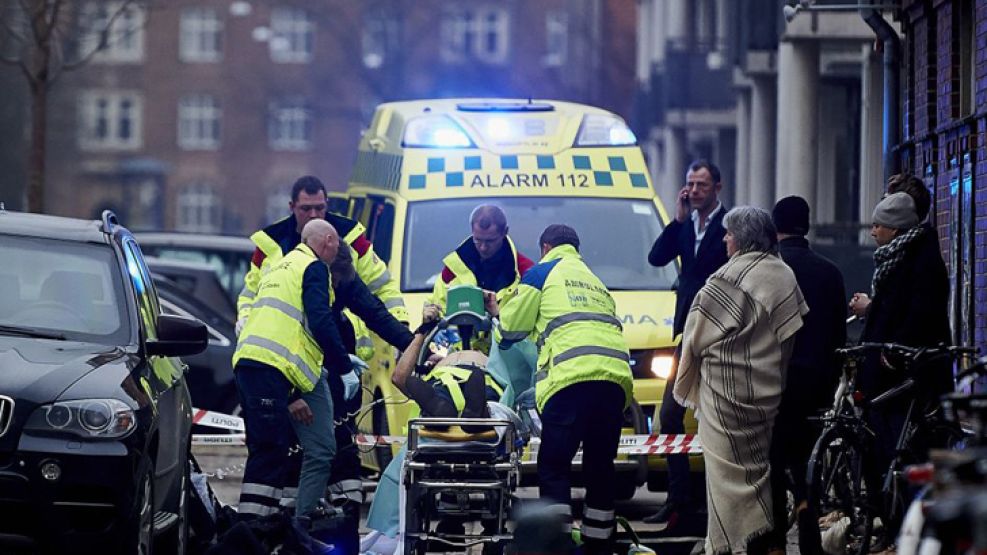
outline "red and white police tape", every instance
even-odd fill
[[[652,434],[650,435],[629,435],[620,437],[618,454],[638,455],[698,454],[703,452],[698,436],[693,434]],[[242,418],[199,409],[193,409],[193,424],[228,430],[241,433],[221,434],[193,434],[192,445],[219,445],[240,446],[245,445],[244,425]],[[360,433],[354,436],[354,442],[361,446],[384,446],[396,444],[403,445],[407,439],[402,436],[387,436]],[[539,438],[532,438],[529,444],[534,451],[540,443]]]

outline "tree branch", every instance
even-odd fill
[[[33,10],[29,0],[18,0],[24,14],[28,17],[29,27],[35,45],[42,45],[42,40],[39,34],[39,20],[43,21],[45,10],[44,0],[40,1],[35,0],[35,4],[39,9]]]
[[[84,55],[74,62],[65,62],[62,64],[61,71],[71,71],[77,69],[90,61],[99,52],[107,47],[110,43],[109,37],[110,31],[117,20],[130,6],[136,3],[134,0],[126,0],[121,5],[112,15],[107,22],[99,32],[100,40],[94,49]],[[147,17],[144,17],[141,23],[141,27],[146,24]],[[136,32],[136,28],[127,31],[128,34]]]
[[[3,17],[3,13],[12,13],[8,10],[0,11],[0,26],[4,29],[7,34],[16,39],[18,43],[22,43],[26,41],[26,37],[14,26],[10,22],[8,17]]]

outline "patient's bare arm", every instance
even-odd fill
[[[426,324],[434,322],[439,319],[438,309],[433,305],[426,305],[423,311],[423,325],[416,330],[413,340],[398,360],[392,375],[392,382],[403,394],[408,395],[405,385],[408,377],[413,374],[417,360],[421,351],[424,346],[424,340],[431,328],[427,328]]]

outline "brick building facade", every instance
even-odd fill
[[[295,178],[308,173],[320,176],[331,189],[345,189],[361,134],[378,102],[417,98],[466,96],[550,98],[595,104],[628,117],[634,93],[635,0],[561,0],[460,2],[453,0],[370,0],[358,2],[347,0],[143,0],[132,4],[135,12],[115,21],[116,40],[82,69],[63,74],[50,93],[45,212],[87,218],[110,206],[133,228],[158,228],[200,232],[244,233],[287,212],[287,189]],[[101,22],[122,3],[116,0],[68,0],[83,30],[89,21]],[[27,153],[24,133],[0,133],[0,140],[11,141],[10,151]],[[13,67],[2,66],[0,82],[26,88]],[[26,95],[0,89],[0,102],[17,102],[27,114]],[[8,208],[20,208],[18,191],[0,189]],[[0,127],[23,129],[24,121],[4,118]],[[68,48],[84,48],[85,36],[66,42]],[[0,167],[0,173],[23,175]]]
[[[949,269],[951,290],[950,315],[955,341],[970,345],[987,346],[987,158],[985,148],[985,132],[987,128],[987,0],[904,0],[900,16],[903,37],[901,65],[903,136],[899,149],[901,168],[922,177],[934,197],[933,222],[938,229],[943,256]]]

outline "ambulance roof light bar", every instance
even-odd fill
[[[508,101],[478,102],[466,102],[457,104],[457,110],[465,112],[545,112],[554,111],[555,107],[550,104],[542,102],[532,102],[529,98],[528,102]]]

